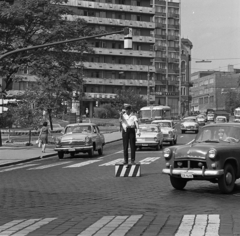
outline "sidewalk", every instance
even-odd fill
[[[57,155],[57,154],[58,153],[53,150],[55,146],[55,145],[51,144],[47,146],[45,154],[41,152],[41,148],[38,148],[34,141],[32,146],[23,146],[23,144],[22,143],[4,144],[4,146],[0,147],[0,167],[14,165],[12,164],[17,164],[26,162],[39,159],[42,158],[40,157],[45,158]],[[106,144],[121,140],[122,136],[120,132],[113,132],[111,133],[105,133],[104,135]]]

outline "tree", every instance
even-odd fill
[[[31,94],[32,87],[29,89],[24,99],[33,99],[35,91],[36,98],[34,100],[38,109],[45,109],[43,105],[39,106],[40,100],[44,101],[50,116],[50,121],[52,111],[55,107],[56,103],[60,103],[60,99],[71,100],[75,91],[82,91],[83,82],[82,63],[77,63],[85,60],[84,54],[90,53],[94,53],[87,41],[77,41],[79,42],[69,43],[31,50],[11,55],[0,61],[0,75],[3,79],[5,83],[4,91],[10,90],[14,81],[20,81],[22,77],[16,75],[22,70],[27,67],[31,70],[31,74],[38,76],[37,85]],[[40,0],[36,1],[28,0],[17,0],[12,6],[5,2],[0,2],[0,54],[4,54],[11,51],[24,47],[39,45],[75,38],[100,34],[103,31],[96,31],[89,27],[84,19],[77,19],[74,21],[67,21],[64,16],[74,15],[70,8],[61,6],[68,0]],[[52,101],[56,98],[56,102]]]
[[[226,92],[225,99],[225,106],[228,112],[232,113],[235,108],[240,107],[240,93],[238,91],[230,90],[227,94]]]
[[[133,111],[137,112],[138,111],[143,107],[147,105],[147,101],[143,99],[143,97],[138,93],[136,93],[136,91],[130,88],[126,89],[124,88],[121,90],[119,90],[116,92],[117,96],[113,103],[114,107],[119,111],[121,110],[124,103],[130,103],[132,106]]]

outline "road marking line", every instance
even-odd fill
[[[162,157],[148,157],[138,162],[141,164],[150,164],[155,161],[161,158]]]
[[[109,162],[99,165],[100,166],[111,166],[116,164],[121,163],[123,162],[123,158],[119,159],[117,159],[113,161]]]
[[[72,161],[69,161],[65,162],[57,163],[45,165],[33,168],[27,169],[30,170],[35,170],[44,169],[57,166],[62,165],[69,163],[73,162]]]
[[[91,161],[87,161],[79,163],[64,167],[62,168],[72,168],[85,166],[96,162],[99,162],[101,160],[89,160]]]
[[[103,159],[103,158],[111,156],[119,153],[120,152],[115,152],[115,153],[104,156],[97,158],[99,159]]]
[[[18,169],[24,168],[37,165],[39,164],[27,164],[25,165],[18,166],[10,168],[9,168],[2,170],[0,170],[0,172],[5,172]]]

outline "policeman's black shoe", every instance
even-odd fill
[[[131,160],[131,164],[135,164],[135,160]]]

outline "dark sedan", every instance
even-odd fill
[[[188,181],[195,180],[206,180],[214,183],[218,183],[219,188],[222,193],[232,193],[236,179],[240,178],[240,124],[232,123],[220,123],[218,124],[212,124],[204,126],[199,132],[195,139],[186,145],[169,147],[164,149],[164,156],[166,163],[166,167],[162,172],[169,175],[172,186],[177,189],[183,189],[186,185]]]

